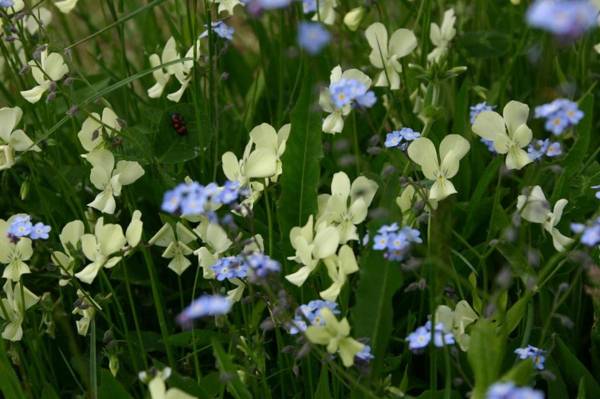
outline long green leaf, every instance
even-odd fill
[[[287,143],[285,152],[282,157],[283,171],[280,181],[282,191],[278,204],[278,214],[281,233],[282,237],[287,237],[291,228],[295,226],[303,225],[311,214],[315,213],[317,208],[317,193],[320,175],[320,161],[323,155],[320,119],[320,115],[313,111],[313,87],[309,79],[305,79],[306,84],[304,84],[298,101],[292,112],[291,120],[292,124],[290,136]]]
[[[502,361],[504,353],[505,337],[499,332],[494,324],[488,320],[484,319],[480,319],[472,328],[470,346],[467,355],[468,360],[475,377],[475,384],[472,397],[474,399],[483,399],[489,386],[499,378]]]

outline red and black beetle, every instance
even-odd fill
[[[178,135],[182,136],[186,136],[188,133],[188,131],[186,122],[181,114],[177,113],[171,113],[170,116],[171,121],[171,125]]]

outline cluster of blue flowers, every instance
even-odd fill
[[[215,273],[217,281],[222,281],[226,279],[243,279],[250,275],[254,278],[263,278],[272,273],[276,273],[280,271],[281,267],[280,263],[272,259],[268,256],[259,252],[254,252],[250,254],[242,254],[235,256],[224,257],[217,260],[217,262],[211,268]]]
[[[587,225],[579,223],[572,223],[570,227],[573,232],[577,234],[581,234],[580,242],[589,247],[593,247],[600,244],[600,216]]]
[[[288,327],[288,330],[291,335],[295,335],[306,330],[308,326],[307,322],[311,325],[323,325],[323,321],[320,317],[320,311],[324,308],[329,308],[333,314],[338,315],[340,312],[336,303],[331,301],[319,300],[313,300],[305,304],[301,305],[297,308],[295,317]]]
[[[400,229],[397,223],[394,223],[390,225],[384,225],[378,230],[378,234],[374,237],[373,250],[386,251],[384,255],[385,258],[392,261],[402,261],[411,248],[411,244],[415,243],[419,244],[423,242],[420,236],[420,231],[409,227],[404,227]]]
[[[422,136],[421,135],[420,132],[416,132],[409,128],[403,128],[398,131],[393,131],[387,134],[386,139],[384,144],[386,148],[398,148],[405,152],[410,142]]]
[[[195,319],[210,316],[215,316],[227,314],[231,310],[232,304],[228,298],[220,295],[210,295],[206,294],[201,296],[195,300],[177,316],[177,322],[181,325],[187,326]]]
[[[455,340],[453,334],[444,332],[443,323],[437,323],[432,335],[431,325],[431,321],[429,321],[424,325],[419,327],[414,331],[408,335],[406,339],[409,345],[409,349],[414,352],[420,352],[430,344],[432,336],[433,334],[433,343],[435,347],[442,347],[446,345],[451,345],[455,343]]]
[[[44,240],[49,238],[49,232],[51,231],[51,227],[40,222],[32,224],[30,215],[19,215],[13,220],[7,231],[9,237],[17,239],[24,237],[27,237],[33,240],[44,239]]]
[[[535,118],[542,118],[546,119],[545,128],[555,135],[559,135],[569,128],[578,124],[585,114],[578,108],[578,104],[567,99],[556,99],[550,103],[539,106],[535,108]]]
[[[594,4],[588,0],[536,0],[530,7],[527,13],[527,21],[529,25],[545,30],[552,33],[557,36],[565,38],[577,38],[590,29],[595,28],[598,10]]]
[[[8,8],[13,7],[14,3],[14,0],[0,0],[0,8]]]
[[[523,360],[526,359],[531,359],[533,362],[535,367],[539,370],[543,370],[545,361],[545,351],[531,345],[527,345],[529,346],[522,348],[518,348],[513,352],[518,355],[519,359]]]
[[[349,104],[356,105],[362,107],[370,108],[375,104],[377,99],[373,91],[369,90],[366,85],[354,79],[340,79],[340,80],[330,85],[329,89],[332,100],[335,106],[340,109]]]
[[[486,394],[486,399],[544,399],[544,395],[542,392],[529,387],[519,387],[515,386],[513,382],[500,382],[492,385],[488,390]]]
[[[204,186],[196,182],[186,183],[182,183],[172,190],[167,191],[164,195],[161,209],[166,212],[186,216],[192,216],[205,215],[209,217],[214,217],[214,210],[223,205],[232,205],[238,202],[241,197],[247,196],[247,190],[241,187],[238,182],[228,181],[221,187],[214,183]]]
[[[530,158],[534,161],[541,159],[544,156],[551,157],[549,158],[560,156],[562,153],[562,148],[560,142],[551,142],[548,138],[543,140],[536,140],[529,144],[527,151]]]
[[[470,107],[470,121],[471,125],[473,125],[477,116],[481,113],[485,111],[493,111],[496,107],[490,105],[485,102],[482,102],[477,104]],[[494,146],[493,141],[483,138],[479,139],[488,149],[491,153],[496,153]]]
[[[331,41],[331,34],[321,23],[315,22],[300,22],[298,29],[298,42],[299,46],[310,54],[315,55],[321,52],[324,47]]]

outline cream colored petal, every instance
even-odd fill
[[[316,259],[323,259],[333,255],[336,251],[340,241],[340,237],[339,233],[336,228],[332,226],[328,226],[317,233],[314,240],[314,245],[313,254]]]
[[[508,133],[512,138],[517,129],[522,125],[526,125],[529,113],[529,107],[525,104],[515,101],[511,101],[504,106],[503,114],[504,120],[508,129]]]
[[[249,134],[251,138],[251,140],[255,143],[257,147],[264,147],[270,150],[273,149],[277,150],[278,145],[277,138],[277,133],[273,127],[267,123],[263,123],[253,128]]]
[[[87,206],[94,208],[104,213],[109,214],[113,214],[116,208],[116,202],[110,190],[104,190],[97,195],[93,201],[87,204]]]
[[[459,169],[459,162],[468,152],[470,148],[470,143],[462,136],[455,134],[450,134],[443,139],[440,145],[440,156],[441,162],[440,167],[443,173],[446,178],[451,178],[455,176]]]
[[[532,132],[530,128],[526,125],[524,124],[517,128],[513,135],[513,139],[516,144],[521,148],[525,147],[531,142],[532,138]]]
[[[457,192],[452,182],[446,179],[439,179],[434,182],[431,188],[429,198],[432,200],[439,201],[444,199],[453,194],[457,193]]]
[[[135,161],[119,161],[116,166],[115,172],[114,173],[119,175],[119,181],[121,185],[128,185],[133,183],[143,176],[145,172],[139,163]]]
[[[141,219],[142,214],[139,210],[135,210],[132,216],[132,219],[126,231],[126,238],[128,245],[132,247],[136,247],[139,243],[141,239],[143,231],[143,223]]]
[[[0,139],[8,143],[10,135],[20,121],[22,117],[22,111],[20,107],[16,107],[12,108],[5,107],[0,109]]]
[[[377,68],[383,68],[388,58],[388,35],[387,30],[382,23],[376,22],[369,26],[365,31],[365,35],[369,44],[372,49],[369,58],[372,64]]]
[[[473,132],[482,137],[489,140],[496,141],[498,136],[507,136],[506,128],[504,120],[498,113],[491,111],[484,111],[477,116],[472,127]]]
[[[166,222],[153,237],[148,241],[150,245],[154,245],[162,247],[166,247],[175,240],[175,234],[173,228]]]
[[[407,29],[397,29],[392,35],[390,39],[389,46],[389,52],[395,56],[399,58],[404,57],[412,52],[417,46],[417,39],[415,35],[411,30]]]
[[[532,161],[527,152],[513,145],[509,150],[506,157],[506,161],[505,161],[507,169],[511,170],[512,169],[517,169],[517,170],[521,169],[528,164],[532,162]]]
[[[20,93],[23,98],[30,103],[37,103],[41,98],[47,89],[47,87],[39,85],[29,90],[21,91]]]
[[[102,267],[102,263],[98,262],[92,262],[74,276],[84,283],[91,284],[94,280]]]
[[[335,111],[327,116],[323,121],[322,130],[325,133],[330,133],[332,134],[341,133],[344,127],[344,120],[342,115],[340,111]]]
[[[350,196],[353,203],[357,198],[362,198],[368,208],[371,203],[378,189],[378,184],[374,181],[363,176],[358,176],[353,182],[351,186]]]
[[[246,162],[245,169],[245,173],[248,178],[267,178],[272,176],[276,173],[277,167],[277,157],[275,151],[259,148],[251,153]]]
[[[26,151],[30,150],[40,152],[41,150],[22,130],[15,130],[10,136],[8,144],[12,146],[16,151]]]
[[[98,244],[95,236],[91,234],[84,234],[81,238],[82,249],[84,254],[89,261],[95,261],[97,257],[98,251]]]
[[[55,53],[51,53],[46,60],[44,67],[46,74],[54,81],[58,81],[62,79],[68,72],[68,68],[63,59],[62,55]]]
[[[106,224],[98,231],[96,231],[96,236],[100,247],[100,251],[103,255],[108,256],[122,250],[126,243],[126,238],[120,225],[112,224]]]
[[[62,0],[55,2],[56,7],[63,13],[66,14],[70,12],[76,7],[78,0]]]
[[[316,262],[312,264],[304,266],[294,273],[285,276],[286,280],[295,285],[299,287],[303,285],[308,277],[312,272],[316,266]]]
[[[100,130],[102,125],[98,122],[100,119],[100,115],[96,113],[92,113],[83,123],[81,129],[78,133],[79,140],[83,147],[86,151],[90,152],[96,148],[103,140],[102,135]]]
[[[436,174],[439,170],[438,156],[433,143],[429,138],[421,137],[412,142],[409,146],[407,151],[410,159],[414,162],[421,166],[423,173],[427,179],[434,180],[436,179]]]

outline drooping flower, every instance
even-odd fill
[[[456,134],[451,134],[444,137],[439,147],[439,157],[432,141],[425,137],[418,138],[411,143],[408,148],[408,155],[410,159],[421,167],[423,173],[427,179],[434,181],[429,194],[429,199],[439,201],[457,192],[454,186],[450,180],[458,173],[460,160],[466,155],[470,148],[469,142],[461,136]]]
[[[47,48],[41,52],[39,61],[31,60],[29,64],[34,79],[38,85],[29,90],[23,91],[20,92],[24,99],[31,103],[37,103],[41,98],[45,92],[49,90],[54,83],[60,81],[70,71],[64,60],[63,56],[58,53],[50,53],[49,55]]]
[[[358,240],[359,238],[355,227],[366,219],[369,208],[378,189],[378,184],[374,181],[362,176],[357,177],[351,184],[348,176],[343,172],[338,172],[334,174],[331,185],[331,194],[323,194],[319,196],[318,206],[317,227],[319,231],[319,225],[323,223],[330,226],[334,226],[338,230],[339,236],[339,243],[344,244],[352,240]]]
[[[532,360],[536,369],[540,370],[544,370],[545,355],[545,351],[531,345],[526,346],[528,347],[521,348],[517,348],[514,352],[521,360],[528,359]]]
[[[354,253],[351,247],[347,245],[343,245],[339,250],[337,254],[328,257],[324,259],[324,263],[327,269],[328,275],[332,281],[332,284],[326,289],[319,293],[321,297],[325,300],[334,302],[338,297],[350,274],[356,273],[359,269]]]
[[[1,299],[2,303],[2,310],[0,310],[0,318],[6,322],[2,335],[4,339],[15,342],[22,340],[23,332],[22,325],[25,316],[25,312],[39,301],[38,297],[19,282],[14,284],[10,279],[5,282],[3,289],[6,296]]]
[[[81,317],[76,321],[76,327],[79,335],[86,336],[88,332],[90,324],[94,318],[97,310],[103,310],[97,302],[93,300],[89,294],[84,293],[84,291],[78,288],[77,293],[78,298],[74,305],[72,312],[73,315],[77,315]]]
[[[466,328],[473,323],[480,317],[477,314],[466,300],[462,300],[458,302],[453,310],[449,307],[445,305],[441,305],[436,308],[435,315],[436,322],[443,324],[443,331],[446,333],[451,333],[453,337],[459,345],[462,351],[467,351],[469,347],[470,337],[466,332]]]
[[[188,394],[185,392],[177,388],[170,388],[167,390],[165,382],[171,375],[171,369],[167,367],[160,371],[153,370],[151,373],[143,372],[139,372],[139,378],[142,382],[147,383],[151,399],[196,399],[196,397]]]
[[[54,251],[51,257],[52,261],[59,269],[62,277],[59,281],[59,286],[64,286],[69,283],[69,279],[73,277],[78,246],[84,233],[84,225],[82,221],[78,220],[74,220],[66,224],[63,228],[59,237],[61,243],[64,251]]]
[[[112,109],[105,107],[102,112],[102,117],[97,113],[91,113],[89,117],[84,121],[78,135],[79,140],[84,149],[88,152],[91,152],[95,149],[101,147],[104,143],[106,138],[111,138],[118,134],[121,130],[118,117]]]
[[[3,148],[4,157],[0,156],[0,170],[10,168],[14,163],[13,152],[33,151],[40,152],[41,150],[26,134],[23,130],[19,129],[15,130],[22,117],[22,110],[20,107],[8,108],[5,107],[0,109],[0,148]]]
[[[587,31],[595,27],[597,23],[598,9],[593,3],[588,0],[536,0],[530,7],[527,12],[527,21],[530,25],[547,31],[557,36],[567,38],[575,39],[582,35]]]
[[[337,13],[335,10],[338,5],[338,0],[303,0],[303,10],[305,14],[316,12],[312,18],[313,21],[317,21],[324,24],[329,25],[333,25],[337,18]]]
[[[452,8],[445,11],[441,26],[439,26],[435,23],[431,23],[430,32],[430,41],[434,44],[435,48],[428,54],[427,58],[429,62],[437,63],[446,56],[451,42],[454,38],[456,34],[455,24],[456,20],[456,16]]]
[[[292,228],[290,232],[290,241],[296,252],[294,256],[288,257],[288,259],[293,260],[303,265],[299,270],[294,273],[284,276],[288,281],[297,286],[302,286],[308,277],[318,265],[319,261],[335,254],[340,241],[339,231],[334,227],[323,224],[314,226],[313,217],[311,214],[305,226]]]
[[[561,199],[556,202],[552,211],[549,210],[550,206],[540,186],[535,186],[525,195],[520,195],[517,199],[517,209],[523,218],[529,222],[541,224],[546,231],[552,236],[554,248],[560,252],[564,251],[566,246],[570,245],[574,240],[565,236],[556,227],[560,222],[564,208],[569,202],[565,199]]]
[[[162,258],[171,259],[167,267],[180,275],[191,265],[191,261],[186,257],[194,252],[188,245],[197,239],[193,232],[186,227],[181,222],[177,222],[175,229],[168,223],[164,224],[160,230],[148,241],[150,245],[155,245],[166,248],[162,254]]]
[[[322,127],[323,132],[333,134],[342,132],[344,125],[344,119],[351,111],[355,105],[366,107],[370,107],[375,104],[376,99],[374,93],[368,89],[371,87],[372,82],[370,78],[362,72],[356,69],[350,69],[343,72],[340,66],[336,66],[331,72],[330,79],[330,86],[327,88],[323,88],[320,94],[319,103],[324,112],[330,114],[324,119]]]
[[[93,166],[90,175],[90,180],[93,186],[102,191],[87,205],[104,213],[113,214],[116,208],[115,196],[120,196],[121,192],[123,186],[132,184],[145,174],[144,170],[138,162],[121,160],[115,165],[115,160],[113,155],[110,151],[103,149],[99,149],[90,153],[86,157],[87,161]]]
[[[322,325],[312,325],[308,326],[305,332],[306,336],[310,342],[320,345],[325,345],[327,350],[331,354],[338,353],[345,367],[350,367],[354,364],[355,356],[362,351],[365,345],[348,336],[350,333],[350,326],[346,318],[339,321],[328,307],[323,307],[320,311],[320,315],[324,322]]]
[[[192,320],[209,316],[217,316],[227,314],[230,310],[232,306],[232,302],[226,297],[218,295],[211,295],[205,294],[195,300],[177,316],[177,322],[182,325],[189,324]]]
[[[376,22],[368,27],[365,33],[368,42],[371,48],[371,52],[369,56],[370,62],[375,68],[382,69],[375,81],[375,86],[380,87],[390,87],[392,91],[400,89],[400,74],[402,71],[402,66],[399,59],[404,57],[411,53],[417,46],[417,41],[416,37],[412,31],[407,29],[397,29],[388,40],[388,33],[386,28],[383,24]]]
[[[160,57],[158,54],[152,54],[149,58],[150,66],[154,68],[153,75],[156,81],[155,85],[148,89],[147,93],[150,98],[160,98],[173,75],[179,81],[180,87],[177,91],[167,95],[167,99],[174,102],[179,102],[190,82],[192,77],[191,72],[195,63],[200,57],[200,39],[187,51],[183,60],[178,51],[175,40],[172,36],[167,42]],[[175,61],[182,60],[178,62]]]
[[[19,214],[13,216],[6,221],[0,219],[0,263],[6,265],[3,272],[2,277],[17,283],[23,274],[31,273],[29,267],[25,262],[29,260],[33,256],[32,240],[26,236],[20,237],[9,236],[9,232],[10,226],[18,219],[25,219],[26,215]]]
[[[104,224],[103,218],[99,218],[94,229],[94,234],[84,234],[81,238],[81,247],[86,258],[91,262],[83,269],[75,275],[79,280],[87,284],[91,284],[96,277],[99,271],[103,268],[109,269],[117,265],[122,258],[122,252],[127,243],[127,240],[120,225],[114,224]]]
[[[493,111],[485,111],[480,113],[476,118],[472,128],[473,132],[482,137],[493,142],[495,151],[500,154],[507,154],[505,163],[508,169],[520,169],[532,162],[526,151],[522,149],[529,144],[532,138],[532,131],[527,125],[527,121],[529,113],[529,107],[525,104],[515,101],[510,101],[504,108],[502,116]]]
[[[321,52],[324,47],[331,41],[331,34],[323,25],[317,22],[301,22],[298,27],[298,42],[299,46],[312,55],[315,55]]]
[[[347,12],[343,19],[343,23],[352,32],[356,31],[359,27],[366,13],[365,7],[361,6],[354,8]]]
[[[76,6],[79,0],[59,0],[54,2],[55,5],[62,13],[67,14],[71,12]]]

